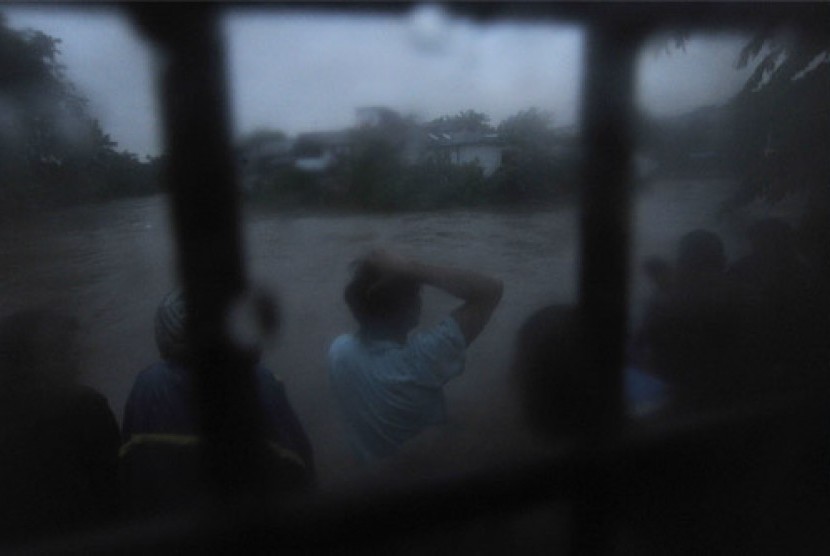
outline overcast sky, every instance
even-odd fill
[[[443,18],[439,11],[426,7],[405,17],[369,17],[353,18],[246,11],[229,14],[223,27],[227,41],[234,127],[237,135],[261,128],[296,132],[344,128],[354,123],[356,107],[383,105],[426,120],[470,108],[487,113],[495,124],[515,112],[533,106],[554,112],[556,125],[576,124],[581,74],[583,35],[578,28],[548,25],[480,25]],[[142,154],[156,154],[162,149],[155,91],[151,50],[120,13],[98,9],[48,6],[2,7],[12,28],[35,28],[61,39],[62,62],[67,66],[67,75],[90,100],[90,109],[121,148]],[[660,115],[684,112],[699,106],[725,101],[740,88],[749,70],[736,71],[734,65],[742,40],[737,36],[693,37],[684,51],[649,48],[642,51],[639,68],[639,103],[650,112]]]

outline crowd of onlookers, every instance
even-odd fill
[[[723,242],[716,233],[701,229],[688,232],[679,240],[673,262],[651,257],[641,265],[652,290],[641,318],[630,335],[622,379],[624,407],[629,417],[687,417],[698,413],[795,396],[806,391],[821,392],[830,384],[830,341],[830,296],[828,264],[823,245],[815,235],[816,230],[797,229],[780,219],[771,218],[755,221],[748,230],[749,253],[731,262],[727,260]],[[522,391],[525,412],[538,431],[556,438],[581,435],[599,410],[595,405],[597,386],[584,366],[586,350],[592,350],[592,341],[582,329],[577,305],[555,305],[538,310],[520,328],[516,353],[515,373]]]
[[[11,542],[101,525],[123,517],[146,517],[195,508],[208,499],[201,463],[202,454],[194,392],[192,354],[185,339],[186,312],[182,295],[177,290],[167,295],[158,308],[155,321],[155,336],[161,359],[138,374],[126,404],[121,430],[105,398],[93,389],[79,384],[78,324],[72,319],[48,310],[32,310],[15,313],[0,323],[0,494],[0,541]],[[295,492],[315,484],[313,455],[309,441],[288,401],[282,383],[258,363],[260,354],[254,349],[248,353],[254,372],[263,425],[260,431],[261,445],[254,452],[269,473],[267,485],[277,493]]]
[[[126,404],[121,430],[104,397],[78,382],[77,322],[49,311],[22,311],[0,321],[0,539],[14,540],[101,523],[117,516],[149,515],[188,507],[204,495],[199,474],[200,441],[192,378],[193,356],[186,340],[187,313],[181,292],[166,295],[155,314],[155,338],[162,359],[139,373]],[[830,326],[827,261],[784,221],[766,218],[749,229],[750,253],[728,262],[721,239],[709,230],[695,230],[681,238],[674,262],[650,258],[643,266],[653,289],[643,317],[631,337],[623,375],[624,404],[629,417],[700,412],[826,386],[830,351],[826,339]],[[370,464],[396,453],[410,438],[446,419],[443,386],[464,371],[466,351],[483,330],[501,299],[502,282],[474,272],[424,264],[384,251],[374,251],[356,265],[344,297],[358,324],[357,332],[336,338],[329,353],[331,385],[357,457]],[[546,306],[532,315],[518,331],[513,368],[528,421],[548,438],[578,438],[598,410],[583,361],[592,341],[582,326],[578,306]],[[316,484],[311,443],[288,402],[283,384],[259,364],[260,352],[248,351],[263,423],[259,456],[273,473],[271,485],[283,492],[302,490]],[[432,286],[458,298],[462,304],[437,325],[419,331],[422,286]]]
[[[726,258],[722,241],[715,233],[704,230],[689,231],[679,242],[674,266],[656,259],[647,261],[645,267],[653,283],[654,292],[633,340],[631,354],[633,364],[651,371],[669,385],[673,409],[679,411],[707,409],[820,387],[827,383],[828,345],[827,334],[830,329],[830,309],[824,261],[810,258],[793,227],[781,220],[769,218],[755,222],[748,230],[750,252],[730,263]]]

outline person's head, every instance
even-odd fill
[[[360,326],[362,332],[374,336],[393,337],[405,335],[419,323],[421,308],[420,283],[404,276],[385,274],[366,262],[358,264],[351,280],[345,290],[345,301]]]
[[[163,359],[182,364],[190,358],[190,350],[186,341],[185,332],[186,312],[184,298],[181,291],[177,289],[166,294],[157,309],[155,319],[155,338],[158,349]]]
[[[2,381],[7,383],[56,384],[70,383],[76,380],[80,371],[80,352],[78,344],[78,334],[79,324],[75,318],[46,309],[31,309],[17,312],[4,318],[0,324],[0,368],[2,372]]]
[[[535,431],[549,438],[561,439],[577,437],[587,429],[586,412],[590,411],[590,394],[582,356],[582,330],[578,308],[570,305],[553,305],[537,311],[526,320],[519,330],[513,370],[522,398],[523,409],[530,424]]]
[[[720,273],[724,271],[726,264],[726,258],[723,243],[718,235],[707,230],[699,229],[688,233],[681,238],[678,246],[677,263],[678,274],[685,275],[691,273]]]
[[[278,308],[264,292],[255,291],[239,298],[238,302],[232,306],[227,322],[228,339],[241,354],[255,363],[260,361],[262,354],[262,342],[269,336],[273,336],[279,328],[280,317]],[[188,315],[182,290],[175,289],[164,296],[157,309],[154,324],[156,344],[162,359],[186,367],[192,363],[194,352],[190,345],[186,330],[188,323]]]

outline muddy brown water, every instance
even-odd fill
[[[487,329],[469,350],[466,373],[446,387],[451,422],[414,440],[402,456],[403,469],[451,469],[497,459],[529,437],[522,422],[508,372],[515,333],[522,321],[534,310],[548,303],[575,301],[577,293],[578,218],[573,208],[540,212],[457,211],[392,215],[336,215],[258,214],[245,220],[246,251],[251,278],[277,295],[285,319],[278,339],[265,355],[265,364],[284,381],[292,402],[313,441],[321,483],[329,485],[360,475],[351,461],[327,379],[326,352],[332,338],[355,327],[341,298],[350,262],[373,247],[384,246],[430,262],[474,269],[501,278],[506,285],[503,300]],[[75,208],[9,219],[0,224],[0,262],[3,270],[0,291],[3,315],[20,308],[49,304],[74,314],[81,320],[84,380],[105,394],[119,419],[135,374],[157,358],[151,326],[157,302],[174,285],[175,275],[166,201],[162,196]],[[695,227],[708,227],[722,233],[732,255],[741,250],[740,221],[721,222],[713,217],[716,207],[729,191],[729,182],[681,181],[656,183],[636,201],[634,261],[651,254],[670,256],[678,236]],[[438,291],[425,294],[423,322],[434,323],[454,307],[454,300]],[[634,316],[649,291],[635,265],[631,295]]]

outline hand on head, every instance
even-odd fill
[[[371,251],[363,258],[359,262],[375,269],[382,274],[396,274],[398,275],[407,274],[411,265],[411,261],[396,253],[380,248],[376,248]]]

